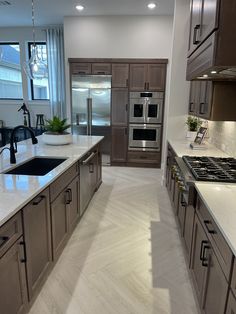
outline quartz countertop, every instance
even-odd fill
[[[226,184],[214,183],[198,182],[194,184],[202,200],[212,216],[214,220],[232,251],[236,257],[236,230],[235,226],[236,220],[236,184]]]
[[[16,164],[14,165],[10,164],[9,159],[9,151],[6,149],[0,157],[0,226],[3,224],[50,184],[73,164],[86,154],[86,153],[104,138],[101,136],[91,136],[73,135],[73,143],[61,146],[53,146],[47,145],[42,142],[42,136],[37,137],[38,139],[38,144],[32,146],[31,139],[26,140],[18,143],[18,151],[16,154]],[[23,162],[34,157],[34,156],[66,157],[66,161],[62,163],[44,176],[13,175],[9,174],[2,174],[8,169],[17,166]]]
[[[189,145],[192,142],[186,139],[180,140],[168,139],[169,144],[170,144],[178,157],[182,157],[183,155],[196,156],[204,156],[223,157],[228,157],[228,155],[211,144],[210,145],[207,141],[204,145],[205,149],[201,149],[199,150],[195,149],[191,149]]]

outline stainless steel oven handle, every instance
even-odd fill
[[[94,152],[90,154],[88,158],[83,161],[82,162],[83,165],[85,165],[95,156],[95,152]]]

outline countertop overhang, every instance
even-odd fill
[[[73,135],[73,141],[70,145],[55,146],[47,145],[42,142],[42,136],[38,136],[38,144],[32,146],[31,139],[26,140],[18,143],[18,151],[16,154],[16,159],[17,163],[14,165],[10,164],[9,159],[9,151],[5,150],[0,158],[0,226],[4,224],[9,219],[49,185],[72,165],[79,160],[90,150],[100,142],[101,142],[104,136],[93,136]],[[62,163],[44,176],[35,176],[21,175],[3,174],[4,171],[20,164],[29,159],[30,159],[36,156],[61,157],[65,157],[68,159]]]

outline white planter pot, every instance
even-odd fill
[[[197,134],[197,131],[187,131],[186,136],[186,138],[190,141],[194,141]]]
[[[72,134],[68,133],[69,134],[53,134],[43,133],[42,138],[43,142],[48,145],[54,145],[58,146],[59,145],[63,145],[70,144],[72,141]]]

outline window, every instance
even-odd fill
[[[22,82],[21,68],[20,59],[20,50],[19,43],[0,43],[0,99],[23,99]]]
[[[44,78],[42,79],[37,79],[31,80],[31,94],[32,100],[47,100],[49,99],[49,95],[48,78]],[[46,43],[41,43],[37,43],[36,44],[38,51],[38,55],[41,60],[47,65],[47,56]],[[33,47],[33,43],[29,43],[29,59],[31,56]]]

